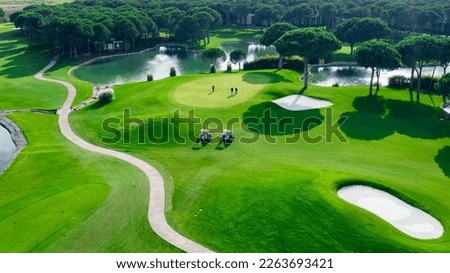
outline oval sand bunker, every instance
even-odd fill
[[[288,110],[293,111],[301,111],[321,108],[328,107],[333,105],[331,102],[324,100],[309,97],[302,95],[291,95],[272,101],[277,104],[281,107]]]
[[[388,222],[401,231],[413,237],[420,239],[435,239],[441,237],[444,231],[443,227],[439,221],[430,215],[419,209],[414,207],[392,195],[386,192],[366,186],[358,185],[353,185],[340,188],[337,193],[339,197],[351,203],[367,210],[382,218],[384,220]]]

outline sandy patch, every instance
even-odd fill
[[[430,215],[423,211],[410,205],[394,196],[386,192],[366,186],[358,185],[344,187],[338,190],[337,195],[348,202],[365,209],[380,217],[401,231],[413,237],[420,239],[435,239],[441,237],[444,231],[443,227],[439,221]]]
[[[442,107],[443,110],[448,114],[450,114],[450,103],[445,103]]]
[[[290,95],[273,101],[275,103],[281,107],[288,110],[293,111],[300,111],[321,108],[328,107],[333,105],[331,102],[324,100],[309,97],[302,95]]]

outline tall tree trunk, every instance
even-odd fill
[[[379,91],[380,87],[379,81],[380,77],[381,69],[377,68],[376,71],[377,82],[376,83],[377,86],[375,94],[377,95]]]
[[[309,59],[306,57],[304,57],[304,77],[303,75],[304,79],[304,89],[307,89],[308,88],[308,84],[309,68]]]
[[[428,92],[430,93],[431,91],[431,86],[432,88],[433,79],[435,74],[436,66],[438,65],[435,65],[433,71],[430,82],[428,88]]]
[[[74,57],[75,59],[78,58],[77,52],[77,48],[75,44],[74,47]]]
[[[88,55],[92,54],[91,53],[90,48],[90,39],[88,39],[87,48],[88,46]]]
[[[373,94],[373,80],[375,72],[375,68],[374,67],[370,68],[372,69],[371,76],[369,91],[369,96],[372,96]]]
[[[208,27],[206,30],[207,42],[209,45],[210,43],[210,35]]]
[[[351,51],[351,55],[353,55],[354,49],[354,45],[352,42],[350,45]]]
[[[33,32],[31,27],[30,29],[29,27],[29,47],[33,46],[32,45],[32,32]]]
[[[421,83],[422,67],[423,69],[422,64],[419,68],[417,84],[416,95],[416,100],[419,104],[420,101]]]
[[[72,47],[72,40],[70,40],[69,43],[69,54],[70,58],[73,58]]]
[[[283,65],[283,56],[280,54],[279,53],[278,68],[280,70],[281,70]]]
[[[409,87],[410,101],[413,102],[413,87],[414,75],[415,67],[413,66],[411,70],[410,84]]]

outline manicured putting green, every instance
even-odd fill
[[[246,73],[247,74],[235,73],[232,74],[224,74],[213,77],[209,76],[205,76],[199,79],[187,82],[176,88],[173,93],[173,98],[179,103],[191,106],[208,108],[227,107],[247,101],[263,90],[267,83],[274,81],[268,74]],[[232,95],[231,88],[238,88],[238,93]],[[213,84],[216,90],[212,93],[212,88]]]

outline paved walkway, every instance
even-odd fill
[[[157,235],[171,244],[187,252],[202,253],[207,253],[214,252],[198,244],[176,232],[167,222],[165,216],[165,192],[163,176],[152,166],[146,162],[130,155],[116,151],[99,147],[85,141],[76,135],[72,130],[69,123],[69,114],[71,110],[71,106],[76,96],[76,88],[70,83],[63,81],[44,78],[42,74],[55,65],[57,58],[55,58],[44,68],[35,75],[36,79],[57,83],[65,86],[68,91],[68,96],[63,106],[59,112],[59,124],[62,134],[70,141],[84,149],[101,154],[114,157],[130,163],[143,171],[146,175],[149,181],[150,187],[150,193],[148,217],[150,225]]]

